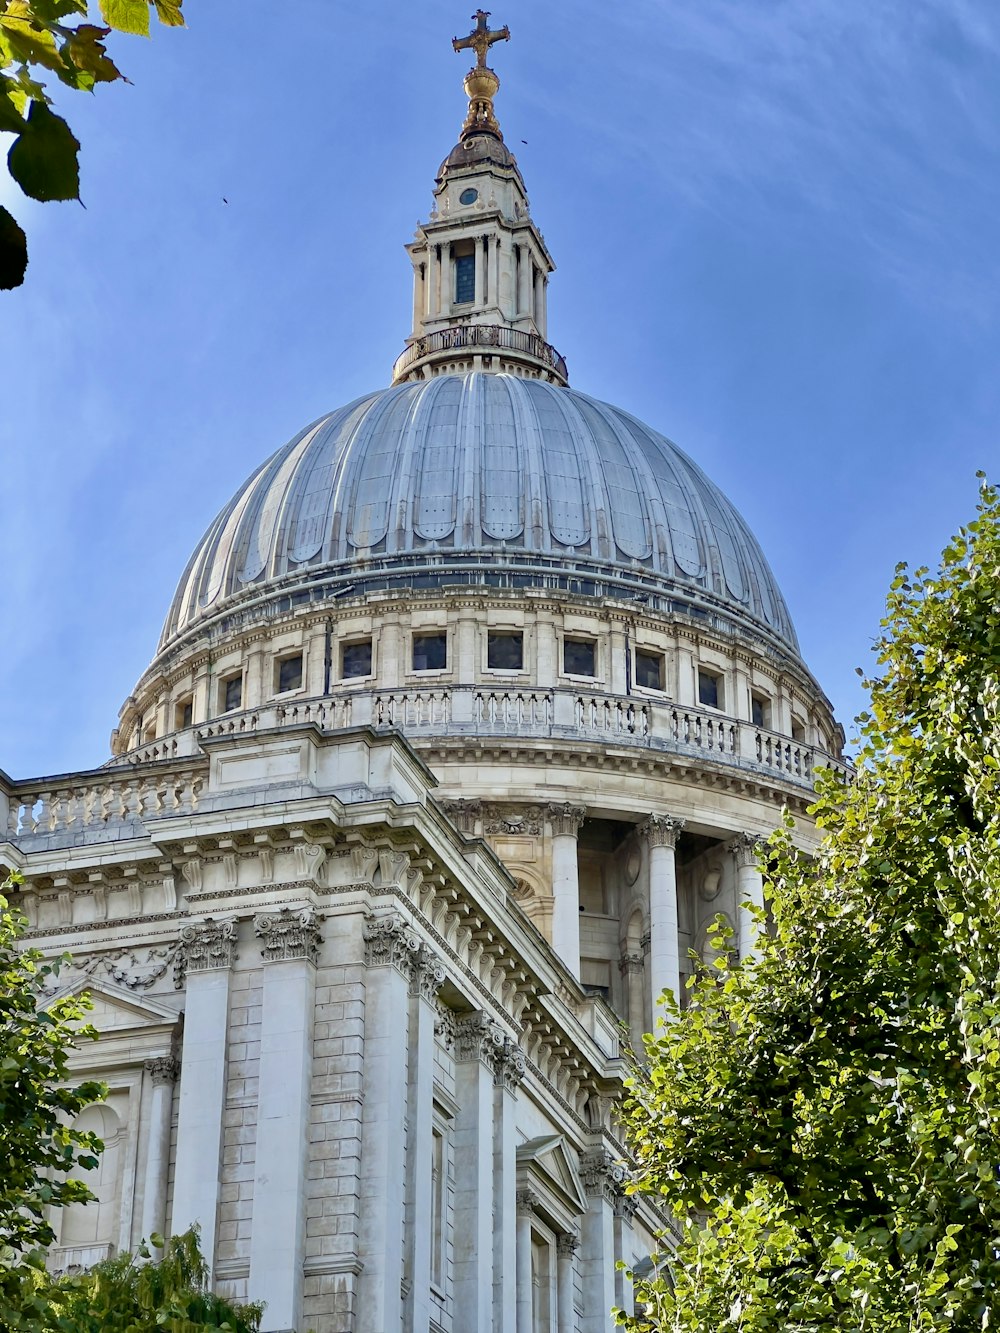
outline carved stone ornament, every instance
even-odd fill
[[[553,836],[569,836],[576,837],[578,833],[586,814],[585,806],[576,806],[567,802],[560,804],[553,804],[546,807],[546,811],[550,824]]]
[[[104,971],[117,983],[131,990],[145,990],[154,985],[174,964],[181,945],[176,942],[165,946],[140,949],[121,948],[93,956],[82,964],[81,970],[84,975],[92,977]]]
[[[321,935],[318,916],[311,907],[294,911],[286,908],[276,913],[260,913],[254,919],[254,932],[261,941],[262,960],[266,963],[299,959],[306,959],[314,964],[318,961]]]
[[[624,975],[641,973],[644,969],[645,960],[644,953],[626,953],[622,955],[619,961],[619,971]]]
[[[397,912],[370,918],[362,928],[365,942],[365,961],[368,966],[393,966],[409,979],[421,949],[421,942],[419,937]]]
[[[721,871],[717,869],[711,869],[705,873],[698,886],[699,895],[705,901],[713,901],[718,895],[721,884]]]
[[[557,1240],[557,1251],[559,1255],[564,1256],[571,1259],[576,1253],[580,1243],[579,1238],[575,1233],[569,1232],[565,1232],[560,1234]]]
[[[181,945],[186,971],[192,972],[230,968],[236,956],[237,924],[235,920],[219,920],[207,918],[202,922],[187,926],[181,930]]]
[[[496,1055],[494,1065],[494,1085],[511,1093],[515,1093],[526,1072],[526,1057],[518,1045],[508,1037],[504,1037],[503,1049]]]
[[[442,802],[441,807],[444,812],[460,831],[468,835],[474,835],[477,821],[482,812],[482,804],[478,801],[451,800]]]
[[[410,995],[435,1005],[437,994],[444,982],[446,974],[445,970],[434,951],[426,945],[422,945],[414,960],[410,981]]]
[[[437,1012],[434,1027],[435,1036],[446,1050],[452,1050],[455,1044],[457,1029],[457,1017],[452,1009],[437,999]]]
[[[639,1201],[637,1196],[621,1192],[616,1197],[614,1201],[614,1209],[615,1215],[621,1218],[631,1226],[638,1209]]]
[[[172,1057],[160,1057],[144,1061],[144,1069],[150,1076],[153,1085],[171,1084],[176,1081],[179,1071],[177,1061]]]
[[[585,1153],[581,1161],[581,1179],[587,1194],[593,1197],[601,1197],[612,1204],[622,1191],[626,1178],[625,1166],[619,1161],[605,1148],[599,1148]]]
[[[758,865],[765,839],[759,835],[746,832],[741,832],[727,843],[727,849],[733,858],[738,868],[754,867]]]
[[[492,1071],[497,1057],[504,1050],[505,1036],[503,1030],[484,1013],[479,1012],[457,1019],[455,1030],[455,1060],[462,1062],[479,1059]]]
[[[540,836],[542,831],[542,811],[538,806],[484,805],[483,820],[484,833],[489,835],[528,836]]]
[[[685,825],[685,821],[671,816],[652,814],[639,826],[639,832],[646,840],[650,847],[662,847],[675,848],[680,834]]]
[[[539,1206],[540,1202],[539,1196],[532,1189],[521,1189],[516,1192],[515,1200],[517,1214],[531,1216]]]

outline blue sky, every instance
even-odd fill
[[[496,106],[558,268],[550,289],[550,338],[568,358],[573,386],[633,411],[693,455],[751,522],[785,592],[807,660],[847,725],[864,702],[853,667],[866,664],[895,561],[929,562],[974,508],[977,467],[995,476],[1000,394],[1000,9],[985,0],[578,0],[508,0],[492,17],[513,31],[492,62],[504,83]],[[410,325],[410,268],[402,247],[429,209],[433,172],[458,135],[466,59],[451,52],[450,36],[470,29],[468,2],[186,1],[189,29],[113,39],[113,53],[132,81],[85,96],[60,91],[58,105],[82,141],[82,207],[26,204],[3,182],[0,194],[28,229],[31,259],[25,288],[0,297],[0,438],[5,564],[0,589],[0,766],[16,777],[50,774],[101,764],[120,705],[153,654],[165,610],[188,554],[218,508],[259,461],[319,414],[383,384]]]

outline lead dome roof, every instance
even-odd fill
[[[756,540],[729,500],[678,447],[628,413],[574,390],[505,374],[470,372],[405,383],[363,397],[313,422],[259,467],[216,518],[197,547],[177,588],[161,637],[160,650],[232,609],[284,597],[288,606],[371,589],[404,586],[424,588],[460,583],[565,589],[582,594],[637,597],[665,607],[762,630],[799,656],[795,633],[785,602]]]

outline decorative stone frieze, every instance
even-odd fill
[[[171,1084],[175,1082],[179,1073],[178,1062],[172,1057],[160,1057],[144,1061],[144,1069],[149,1074],[153,1085]]]
[[[639,826],[638,833],[645,838],[650,847],[662,847],[675,848],[680,834],[685,826],[684,820],[665,815],[652,814]]]
[[[538,805],[522,806],[503,804],[483,806],[483,823],[484,833],[489,835],[528,836],[541,836],[543,811]]]
[[[178,941],[171,944],[143,949],[133,949],[124,947],[96,955],[82,963],[81,970],[85,975],[93,977],[101,971],[105,972],[117,983],[131,990],[145,990],[154,985],[170,968],[175,962],[181,947]]]
[[[586,814],[585,807],[573,805],[567,802],[559,804],[551,804],[546,807],[546,812],[551,828],[553,836],[569,836],[576,837]]]
[[[445,970],[435,952],[426,945],[422,945],[414,958],[410,982],[410,995],[422,999],[431,1004],[435,1004],[438,992],[443,984],[446,976]]]
[[[393,966],[409,979],[422,946],[419,937],[398,912],[384,915],[368,918],[363,928],[363,935],[365,942],[365,961],[367,966]]]
[[[181,932],[181,946],[186,972],[229,969],[236,957],[237,931],[237,922],[231,918],[227,920],[207,918],[202,922],[187,926]]]
[[[254,919],[254,932],[262,942],[261,950],[263,962],[267,963],[305,958],[314,964],[318,961],[321,936],[318,916],[312,908],[293,910],[285,908],[276,913],[260,913]]]
[[[619,1161],[605,1148],[598,1148],[585,1153],[581,1160],[581,1179],[588,1196],[602,1198],[613,1204],[622,1191],[626,1178],[625,1166]]]
[[[762,836],[748,832],[741,832],[727,843],[726,848],[739,868],[756,867],[760,858],[761,852],[766,840]]]

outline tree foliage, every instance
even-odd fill
[[[687,1333],[805,1333],[839,1329],[868,1333],[963,1333],[1000,1327],[1000,740],[1000,507],[996,491],[983,484],[978,516],[947,546],[938,571],[896,569],[878,647],[855,782],[824,774],[814,810],[825,841],[814,859],[794,851],[787,828],[773,839],[767,867],[772,924],[758,962],[741,968],[720,952],[717,977],[695,981],[684,1014],[649,1041],[649,1079],[635,1078],[626,1111],[627,1127],[641,1166],[637,1186],[674,1209],[681,1238],[657,1275],[639,1292],[646,1314],[624,1324]]]
[[[11,177],[28,197],[42,201],[79,199],[78,142],[64,119],[53,112],[43,79],[52,75],[69,88],[92,92],[97,84],[124,78],[107,53],[105,42],[112,29],[148,36],[152,8],[162,24],[182,26],[181,0],[100,0],[101,26],[88,21],[88,0],[0,0],[0,130],[16,136],[6,158]],[[0,290],[21,285],[28,261],[26,237],[18,223],[5,208],[0,207]]]
[[[0,896],[0,1247],[0,1324],[9,1315],[19,1283],[17,1268],[22,1263],[41,1265],[43,1249],[55,1239],[48,1212],[93,1197],[88,1187],[72,1173],[94,1167],[102,1144],[93,1134],[74,1130],[71,1123],[81,1110],[104,1095],[105,1087],[94,1080],[72,1085],[68,1067],[69,1055],[79,1042],[97,1037],[93,1029],[79,1022],[89,1006],[86,1001],[72,996],[47,1003],[43,989],[59,965],[45,962],[40,952],[18,946],[25,920]],[[9,890],[10,879],[1,888]]]
[[[258,1333],[263,1306],[253,1303],[238,1305],[207,1290],[208,1270],[199,1248],[197,1228],[165,1241],[154,1236],[153,1248],[162,1251],[159,1259],[152,1259],[149,1247],[143,1246],[137,1256],[123,1255],[104,1261],[83,1275],[62,1278],[52,1285],[36,1278],[34,1293],[26,1293],[29,1321],[22,1326],[37,1333],[148,1333],[161,1329],[166,1333],[197,1333],[201,1330],[227,1330],[231,1333]]]

